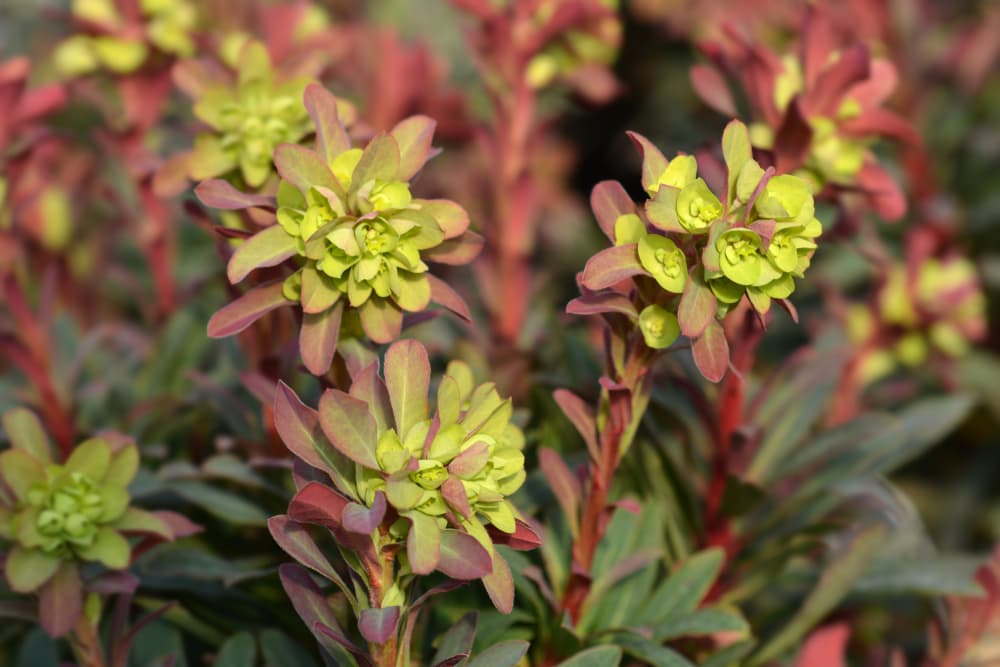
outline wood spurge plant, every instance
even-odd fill
[[[44,10],[14,2],[0,29],[0,667],[695,667],[976,667],[1000,664],[999,340],[996,333],[1000,151],[1000,13],[987,2],[728,0],[337,0],[66,0]]]

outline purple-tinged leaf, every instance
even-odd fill
[[[471,519],[472,512],[467,493],[463,484],[458,478],[450,476],[441,486],[440,490],[445,501],[457,512],[465,519]]]
[[[716,315],[717,300],[711,289],[705,284],[700,275],[701,271],[696,269],[689,277],[678,307],[678,322],[680,326],[681,333],[692,339],[699,337]]]
[[[520,519],[515,519],[515,531],[512,533],[505,533],[496,528],[492,524],[486,527],[487,532],[495,545],[503,545],[515,550],[524,551],[533,550],[541,545],[541,539],[535,531],[530,526]]]
[[[431,300],[436,303],[444,307],[467,322],[471,322],[471,314],[465,301],[451,286],[435,276],[428,273],[426,276],[429,282],[431,291]]]
[[[299,523],[308,523],[323,526],[336,531],[342,530],[342,515],[344,509],[350,501],[323,484],[312,482],[304,487],[294,496],[289,505],[288,516]]]
[[[418,199],[413,202],[418,206],[420,211],[429,215],[436,221],[444,233],[444,239],[456,239],[466,232],[470,223],[469,214],[462,206],[452,200],[444,199]]]
[[[920,145],[921,137],[912,124],[904,117],[890,110],[876,107],[864,111],[861,115],[841,122],[838,129],[846,135],[852,136],[864,139],[872,135],[894,139],[915,145]]]
[[[775,136],[774,150],[777,171],[783,173],[789,172],[801,166],[808,154],[812,143],[813,129],[803,109],[801,98],[796,97],[789,103]]]
[[[868,47],[858,43],[842,52],[836,62],[824,70],[816,79],[814,85],[809,89],[807,115],[811,117],[815,115],[834,117],[845,95],[851,87],[866,80],[870,74],[871,57]]]
[[[727,117],[734,117],[738,115],[733,97],[727,83],[721,74],[715,67],[704,64],[696,64],[691,67],[689,72],[692,85],[695,91],[705,104]]]
[[[274,404],[274,423],[279,436],[287,448],[296,456],[317,469],[323,470],[328,467],[316,449],[317,438],[321,435],[317,413],[303,403],[292,389],[282,381],[279,381]]]
[[[279,515],[269,518],[268,523],[268,528],[272,537],[281,549],[300,564],[311,569],[327,579],[337,584],[349,599],[354,600],[353,591],[348,587],[322,552],[303,525],[291,519],[286,515]]]
[[[441,532],[440,543],[440,557],[437,567],[441,572],[454,579],[461,580],[472,580],[481,578],[492,571],[492,560],[489,552],[473,537],[457,530],[446,529]]]
[[[60,637],[70,632],[76,625],[82,613],[84,593],[77,564],[73,562],[64,562],[49,581],[39,591],[39,619],[43,628],[53,638]]]
[[[334,641],[339,648],[345,649],[350,652],[362,667],[371,667],[374,665],[367,656],[366,652],[353,643],[338,627],[332,627],[325,623],[321,622],[317,622],[312,626],[313,632],[319,636],[324,636]],[[329,644],[322,639],[320,639],[321,644],[329,650]]]
[[[306,570],[296,564],[286,563],[279,566],[279,576],[281,584],[297,613],[311,631],[321,645],[335,657],[347,659],[343,649],[360,653],[360,649],[351,643],[342,630],[326,597]],[[320,630],[318,626],[323,626],[335,634],[329,634]]]
[[[473,232],[467,231],[460,236],[445,241],[435,247],[421,252],[421,258],[427,262],[451,265],[465,265],[475,259],[480,253],[484,244],[483,237]]]
[[[626,133],[638,149],[642,157],[642,170],[641,181],[644,188],[647,192],[654,192],[658,187],[659,180],[668,166],[668,161],[659,149],[643,135],[631,131]]]
[[[596,461],[600,459],[596,436],[596,421],[593,407],[589,405],[569,390],[563,389],[558,389],[553,392],[553,397],[565,415],[579,432],[585,443],[590,456]]]
[[[366,641],[376,644],[383,644],[395,635],[400,615],[400,609],[397,605],[392,607],[363,609],[359,617],[359,630]]]
[[[403,321],[403,314],[401,309],[391,300],[372,296],[360,308],[359,313],[361,324],[365,334],[374,342],[380,344],[390,343],[400,335]]]
[[[411,523],[407,538],[407,554],[412,571],[416,574],[424,575],[429,574],[438,566],[440,556],[441,538],[442,529],[438,526],[436,518],[425,514],[419,511],[410,511],[403,514]]]
[[[448,629],[442,638],[435,654],[430,663],[434,667],[440,667],[455,659],[462,660],[471,653],[476,631],[478,619],[478,612],[470,611],[464,615]]]
[[[275,152],[274,162],[282,178],[298,188],[301,192],[305,193],[312,187],[319,186],[327,188],[336,193],[343,193],[343,188],[334,176],[326,162],[314,150],[295,144],[285,143],[278,146]]]
[[[592,189],[590,200],[591,207],[601,229],[613,244],[615,241],[615,225],[620,216],[636,213],[636,206],[623,187],[619,182],[608,180],[599,183]]]
[[[229,182],[219,179],[210,179],[200,183],[195,187],[194,191],[199,200],[207,207],[223,210],[238,210],[253,207],[257,207],[273,209],[276,205],[275,198],[271,196],[261,195],[241,192],[233,187]]]
[[[429,407],[427,398],[430,379],[430,366],[427,351],[420,343],[412,340],[404,340],[393,344],[385,354],[385,379],[398,433],[404,437],[413,425],[428,418]]]
[[[400,163],[400,151],[395,139],[390,135],[383,133],[378,133],[367,145],[352,175],[349,193],[352,197],[356,195],[362,187],[367,185],[374,181],[390,182],[396,179]]]
[[[355,374],[349,392],[351,396],[367,403],[369,410],[375,421],[379,433],[394,427],[394,423],[387,388],[378,373],[378,363],[377,359]]]
[[[489,445],[483,441],[477,441],[462,452],[451,461],[448,466],[448,471],[452,474],[464,478],[469,478],[481,471],[488,461],[490,456]]]
[[[638,321],[638,313],[631,300],[623,294],[612,292],[600,292],[581,296],[574,299],[567,304],[566,310],[567,314],[582,315],[589,315],[615,313],[623,315],[634,321]]]
[[[242,331],[266,314],[278,308],[295,303],[284,296],[282,288],[282,281],[273,282],[253,288],[237,299],[216,312],[209,321],[207,328],[208,337],[221,338],[233,335]]]
[[[435,153],[431,145],[436,125],[436,121],[427,116],[421,115],[415,115],[401,121],[390,131],[390,135],[395,139],[398,146],[400,158],[396,178],[400,180],[409,181]]]
[[[297,253],[296,239],[285,231],[280,225],[274,225],[259,232],[247,239],[236,248],[227,265],[227,277],[230,283],[235,284],[239,282],[255,269],[263,267],[271,267],[280,264]]]
[[[161,518],[154,513],[134,507],[129,507],[121,517],[111,525],[114,529],[127,535],[132,534],[144,534],[157,536],[165,540],[172,541],[174,537],[169,525]]]
[[[613,286],[636,275],[645,273],[638,256],[637,245],[633,243],[609,248],[601,251],[590,258],[585,266],[582,277],[582,284],[589,289],[598,290]]]
[[[777,299],[778,304],[787,312],[792,319],[794,323],[799,324],[799,317],[797,309],[791,301],[787,299]]]
[[[680,191],[674,187],[663,185],[659,189],[653,197],[645,202],[644,209],[648,222],[661,231],[687,234],[687,230],[681,225],[677,212],[677,199]]]
[[[869,206],[881,217],[887,221],[893,222],[899,219],[905,214],[907,207],[906,198],[899,186],[889,173],[877,164],[869,163],[862,167],[857,176],[857,180],[865,193]]]
[[[712,320],[701,336],[692,342],[692,353],[696,365],[705,378],[712,382],[720,382],[726,373],[729,365],[729,347],[723,327],[716,321]]]
[[[336,97],[317,82],[306,87],[303,98],[304,105],[311,118],[316,129],[316,145],[317,153],[329,165],[337,156],[351,148],[351,141],[339,117]]]
[[[139,578],[126,571],[107,571],[87,583],[87,591],[96,593],[120,595],[131,595],[137,590],[140,583]]]
[[[386,500],[384,491],[377,491],[371,508],[354,502],[348,504],[344,509],[342,519],[345,530],[362,535],[370,535],[377,529],[385,516],[386,510]]]
[[[539,451],[539,464],[552,490],[556,500],[563,511],[574,539],[579,535],[579,512],[582,490],[579,480],[569,469],[559,454],[550,448],[543,447]]]
[[[175,540],[180,538],[192,536],[203,532],[204,528],[200,525],[193,522],[186,517],[176,512],[165,510],[158,510],[152,513],[163,521],[169,528]]]
[[[330,309],[321,313],[304,313],[299,336],[299,347],[303,362],[309,372],[318,376],[325,375],[330,369],[336,350],[339,339],[344,303],[341,299]]]
[[[491,573],[483,577],[482,581],[489,597],[497,610],[504,614],[509,614],[513,610],[514,596],[514,582],[509,566],[503,557],[494,549],[492,553],[493,567]]]
[[[370,469],[379,470],[374,451],[377,439],[377,428],[373,417],[369,412],[367,403],[336,389],[327,389],[320,398],[319,407],[319,418],[322,429],[327,438],[340,452],[353,461]]]

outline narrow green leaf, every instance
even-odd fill
[[[403,340],[392,345],[386,353],[384,374],[398,434],[402,437],[416,424],[427,419],[429,410],[427,397],[430,379],[430,365],[426,349],[418,342],[411,340]]]
[[[9,438],[13,448],[21,449],[43,464],[51,462],[50,443],[38,418],[32,411],[20,407],[9,410],[3,414],[2,421],[4,430]]]
[[[296,239],[285,231],[280,225],[275,224],[262,230],[244,241],[236,248],[227,265],[227,277],[231,284],[235,284],[239,282],[255,269],[263,267],[271,267],[280,264],[297,253]]]
[[[563,662],[559,663],[558,667],[616,667],[620,664],[622,657],[622,648],[618,646],[609,646],[599,646],[588,649],[578,653]]]

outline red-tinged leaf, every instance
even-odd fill
[[[344,455],[362,466],[375,470],[379,469],[375,456],[375,447],[377,439],[377,430],[375,421],[368,409],[368,404],[337,389],[327,389],[321,397],[319,404],[319,418],[322,429],[328,440]]]
[[[860,116],[843,121],[840,126],[841,131],[847,135],[862,138],[877,136],[894,139],[914,145],[918,145],[922,142],[920,135],[909,121],[902,116],[890,110],[879,108],[872,108],[864,111]]]
[[[279,566],[279,576],[282,586],[298,614],[313,633],[319,643],[334,656],[340,656],[345,648],[350,651],[364,657],[360,649],[347,638],[336,619],[336,615],[326,597],[306,570],[294,564],[286,563]],[[358,660],[360,664],[371,664],[370,662]]]
[[[343,584],[342,579],[322,552],[303,525],[291,519],[286,515],[279,515],[270,518],[267,523],[270,534],[281,549],[300,564],[312,570],[331,581]],[[353,592],[349,589],[344,592],[353,600]]]
[[[443,499],[457,512],[465,519],[471,518],[472,510],[468,499],[468,495],[462,482],[456,477],[450,476],[440,487]]]
[[[421,258],[427,262],[451,265],[464,265],[469,263],[479,255],[484,245],[483,237],[473,232],[466,231],[459,237],[447,240],[435,247],[421,252]]]
[[[433,275],[428,273],[426,276],[430,284],[431,290],[431,300],[436,303],[444,307],[465,321],[471,323],[471,314],[466,303],[462,297],[445,282]]]
[[[543,447],[539,451],[539,464],[551,488],[556,500],[560,506],[567,520],[572,535],[575,540],[579,533],[579,524],[580,520],[579,511],[582,491],[579,479],[571,472],[559,454],[552,449]]]
[[[371,507],[352,502],[345,507],[342,518],[345,530],[362,535],[371,535],[381,523],[386,514],[386,501],[384,492],[378,491],[375,495],[373,503]]]
[[[641,181],[644,188],[647,192],[655,192],[658,186],[659,179],[667,168],[668,162],[660,150],[643,135],[630,131],[626,133],[638,149],[642,157],[642,170]]]
[[[197,197],[204,205],[212,208],[224,210],[238,210],[252,207],[275,208],[276,204],[275,197],[241,192],[233,187],[229,182],[219,179],[211,179],[199,183],[194,190]]]
[[[637,244],[629,244],[605,249],[590,258],[585,266],[582,277],[582,284],[589,289],[597,290],[606,288],[645,272],[640,262],[637,250]]]
[[[805,15],[802,22],[801,57],[806,88],[811,89],[821,73],[830,63],[832,54],[837,48],[831,29],[829,17],[822,16],[820,8],[813,4],[809,4],[805,9]]]
[[[402,310],[390,300],[372,296],[359,309],[359,315],[364,333],[374,342],[380,344],[389,343],[398,338],[402,330],[403,318]]]
[[[695,64],[690,69],[690,80],[695,91],[705,104],[727,117],[734,117],[738,115],[735,102],[728,85],[721,73],[713,66],[705,64]]]
[[[717,321],[712,320],[706,328],[702,335],[692,342],[692,353],[696,365],[706,379],[712,382],[720,382],[726,373],[729,365],[729,347],[723,327]]]
[[[459,238],[468,229],[470,222],[468,212],[456,202],[446,199],[433,199],[429,200],[422,199],[413,201],[418,206],[420,211],[433,217],[444,233],[445,240]]]
[[[380,133],[371,140],[365,149],[353,173],[349,193],[353,197],[364,186],[375,180],[386,182],[394,180],[399,169],[400,161],[400,154],[398,145],[393,137],[384,133]]]
[[[384,375],[398,433],[403,437],[416,423],[427,419],[429,410],[427,397],[430,379],[430,366],[427,351],[420,343],[412,340],[404,340],[393,344],[386,353]]]
[[[528,525],[519,519],[515,519],[515,532],[510,534],[503,532],[491,525],[487,526],[487,531],[495,545],[502,545],[516,550],[525,551],[532,550],[541,545],[541,539],[535,531]]]
[[[864,190],[869,204],[879,216],[888,221],[893,222],[898,220],[906,213],[907,205],[905,196],[896,182],[889,173],[876,164],[866,163],[860,170],[857,177],[858,182]]]
[[[350,395],[366,402],[380,432],[394,427],[394,423],[387,388],[378,373],[379,366],[377,359],[355,374],[349,391]]]
[[[256,268],[275,266],[297,254],[296,239],[285,231],[279,224],[264,229],[243,242],[236,248],[227,265],[227,276],[231,284],[238,283]]]
[[[777,299],[778,304],[787,312],[792,319],[794,323],[799,324],[799,316],[796,308],[792,302],[787,299]]]
[[[50,84],[35,88],[23,95],[15,111],[16,121],[21,122],[30,121],[52,113],[64,105],[68,97],[66,90],[61,84]]]
[[[316,448],[317,438],[321,435],[317,413],[303,403],[292,389],[282,381],[279,381],[274,403],[274,419],[275,427],[283,443],[293,454],[315,468],[322,470],[327,467]]]
[[[436,121],[425,115],[415,115],[401,121],[390,131],[390,135],[394,138],[398,146],[400,158],[396,179],[408,181],[415,175],[434,154],[431,144],[436,125]]]
[[[887,59],[876,59],[871,62],[870,73],[868,79],[852,87],[848,94],[849,98],[857,101],[862,109],[872,109],[885,102],[892,94],[898,83],[898,75],[895,65]]]
[[[514,596],[514,587],[513,578],[509,566],[505,560],[495,549],[492,554],[493,566],[491,573],[482,579],[485,588],[495,608],[503,614],[509,614],[513,610]]]
[[[59,568],[53,577],[38,591],[40,624],[52,638],[64,636],[75,627],[82,613],[83,603],[83,590],[77,565],[73,562],[65,562]]]
[[[566,310],[567,314],[582,315],[589,315],[614,313],[624,315],[634,321],[638,321],[638,313],[631,299],[619,293],[611,292],[600,292],[581,296],[574,299],[567,304]]]
[[[135,593],[140,583],[139,578],[126,571],[107,571],[87,583],[87,591],[109,595],[130,595]]]
[[[846,653],[847,643],[850,636],[850,627],[847,623],[841,622],[820,628],[811,633],[804,642],[794,663],[794,667],[846,667]]]
[[[692,339],[699,337],[716,315],[717,301],[713,292],[703,281],[700,276],[700,271],[696,270],[690,275],[680,301],[678,309],[678,320],[682,334]]]
[[[363,609],[359,617],[359,630],[365,640],[375,644],[383,644],[395,635],[400,615],[400,609],[397,605],[392,607]]]
[[[800,167],[804,162],[810,148],[812,139],[812,128],[803,110],[800,98],[795,97],[788,106],[775,136],[774,151],[778,173],[789,173]]]
[[[614,230],[616,221],[623,215],[636,213],[636,206],[623,187],[619,182],[607,180],[599,183],[592,189],[590,199],[591,207],[601,229],[612,243],[614,242]]]
[[[162,520],[170,529],[175,540],[180,538],[192,536],[203,532],[204,527],[191,521],[186,517],[176,512],[165,510],[158,510],[152,513]]]
[[[492,571],[492,560],[489,552],[473,537],[457,530],[447,529],[441,532],[440,545],[440,556],[437,568],[449,577],[459,580],[472,580],[481,578]]]
[[[466,478],[473,476],[483,468],[489,459],[490,454],[488,443],[481,441],[477,441],[464,450],[449,463],[448,468],[449,472],[459,477]]]
[[[605,105],[624,91],[624,87],[615,76],[611,69],[599,63],[585,63],[566,74],[564,79],[569,86],[588,103],[594,105]]]
[[[405,512],[405,516],[411,523],[407,538],[407,555],[413,573],[422,575],[429,574],[438,566],[440,556],[441,530],[435,518],[418,511]]]
[[[868,47],[860,43],[843,51],[836,62],[824,70],[817,78],[804,100],[808,116],[820,116],[831,117],[835,115],[844,97],[852,86],[869,78],[871,58]]]
[[[342,531],[342,515],[344,509],[350,501],[337,493],[327,486],[316,482],[311,482],[306,485],[294,496],[289,505],[288,516],[299,523],[308,523],[323,526],[336,531]]]
[[[600,460],[597,439],[597,433],[594,409],[579,397],[567,389],[558,389],[553,392],[553,398],[584,440],[589,453],[593,460]]]
[[[159,199],[170,199],[178,196],[187,190],[189,183],[187,176],[187,164],[190,154],[187,150],[176,154],[165,160],[157,169],[153,178],[153,192]]]
[[[344,303],[342,299],[330,309],[321,313],[304,313],[299,338],[299,347],[303,362],[309,372],[318,376],[323,376],[329,371],[334,357],[339,339]]]
[[[337,646],[345,649],[350,652],[362,667],[371,667],[373,664],[367,656],[366,652],[353,643],[339,627],[334,627],[322,622],[317,622],[312,627],[314,633],[320,638],[320,642],[329,651],[329,645],[321,638],[325,637],[333,640]]]
[[[343,188],[333,175],[327,163],[314,151],[306,147],[294,144],[284,143],[277,147],[274,157],[274,163],[281,177],[299,189],[303,193],[307,192],[310,187],[319,186],[327,188],[336,193],[343,193]]]
[[[303,98],[305,107],[311,118],[316,129],[316,149],[321,158],[329,165],[334,158],[351,148],[351,141],[339,117],[336,98],[326,89],[318,83],[313,83],[306,87]]]
[[[239,298],[217,311],[210,319],[207,328],[208,337],[221,338],[233,335],[242,331],[269,312],[283,306],[291,305],[295,303],[284,297],[281,280],[253,288]]]

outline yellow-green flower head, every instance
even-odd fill
[[[658,234],[651,233],[643,236],[638,242],[638,255],[642,266],[657,282],[665,290],[672,293],[679,294],[683,292],[688,273],[685,255],[681,249],[671,240]]]
[[[709,225],[722,215],[723,209],[721,202],[709,188],[703,179],[698,178],[684,187],[677,196],[677,216],[682,227],[690,233],[702,233],[707,232]]]
[[[139,9],[141,13],[136,22],[129,22],[119,11],[114,0],[74,0],[72,4],[73,15],[93,28],[92,32],[75,34],[58,45],[52,57],[57,70],[64,76],[73,76],[91,73],[103,68],[117,74],[128,74],[136,71],[147,61],[153,50],[173,56],[186,57],[194,55],[195,44],[192,36],[198,25],[198,12],[195,4],[186,0],[141,0]]]
[[[653,304],[644,308],[639,317],[639,327],[647,346],[654,349],[664,349],[670,346],[680,334],[677,316],[659,305]]]
[[[130,546],[119,531],[138,515],[130,513],[127,486],[134,476],[138,465],[138,451],[132,443],[116,450],[104,439],[90,439],[77,446],[63,465],[52,462],[47,439],[32,412],[17,408],[4,414],[4,426],[14,446],[0,454],[0,478],[13,495],[13,505],[0,506],[0,539],[14,542],[7,561],[6,577],[14,591],[31,593],[47,582],[63,562],[97,561],[109,568],[118,569],[127,567],[130,556]]]
[[[354,148],[340,119],[337,99],[317,84],[305,91],[305,102],[316,129],[316,150],[289,143],[280,144],[273,159],[281,178],[276,199],[240,193],[218,180],[201,184],[196,191],[206,204],[224,209],[276,204],[276,223],[239,244],[228,265],[228,277],[234,285],[258,267],[273,266],[290,260],[295,271],[286,281],[264,292],[251,292],[274,307],[299,303],[306,315],[299,346],[308,369],[318,374],[328,372],[343,315],[355,312],[366,335],[378,343],[392,342],[401,332],[403,312],[423,311],[432,299],[464,318],[469,318],[463,301],[452,289],[429,274],[428,262],[463,264],[474,258],[481,246],[481,238],[468,231],[469,215],[454,201],[417,199],[410,194],[409,181],[435,152],[430,146],[435,122],[421,115],[401,121],[390,133],[379,133],[363,148]],[[268,310],[257,310],[257,302],[238,301],[218,313],[209,324],[210,336],[224,336],[237,332]],[[253,309],[253,317],[243,317],[241,308]],[[238,320],[238,329],[229,325]]]
[[[196,138],[195,147],[188,161],[188,172],[191,179],[200,180],[238,172],[244,183],[253,188],[261,187],[274,173],[272,161],[276,147],[283,143],[297,143],[312,131],[308,113],[302,103],[302,93],[312,79],[302,76],[284,80],[275,72],[266,48],[258,42],[248,41],[242,45],[236,83],[217,83],[206,87],[194,106],[195,115],[212,130]]]

